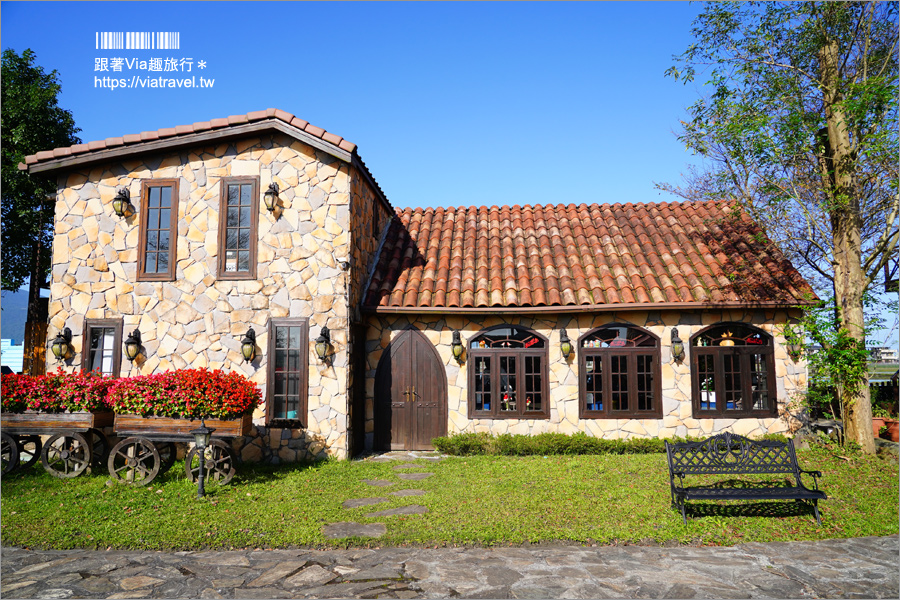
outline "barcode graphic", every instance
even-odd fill
[[[117,50],[126,49],[149,50],[155,49],[166,50],[180,49],[180,32],[95,32],[96,49],[102,49]]]

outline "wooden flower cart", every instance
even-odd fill
[[[45,470],[52,475],[61,478],[71,478],[80,475],[92,464],[102,465],[109,446],[102,428],[113,425],[114,414],[110,412],[94,412],[51,413],[35,412],[13,413],[2,412],[0,416],[2,431],[3,474],[15,469],[30,467],[40,458]],[[50,436],[46,443],[42,443],[41,436]]]
[[[135,485],[147,485],[171,467],[177,457],[175,443],[188,443],[194,440],[190,432],[200,426],[201,420],[127,414],[116,414],[114,428],[116,436],[124,438],[114,446],[107,460],[108,471],[114,480]],[[205,419],[206,426],[215,429],[210,443],[205,449],[203,457],[207,480],[226,485],[235,475],[235,457],[229,442],[235,437],[248,434],[252,425],[250,414],[231,420]],[[185,472],[189,480],[196,481],[199,474],[201,456],[195,446],[185,457]]]

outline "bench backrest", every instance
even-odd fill
[[[792,441],[783,442],[767,440],[754,441],[739,435],[726,432],[698,442],[671,443],[667,441],[666,446],[670,475],[681,473],[688,475],[717,474],[748,474],[793,473],[799,477],[797,460]]]

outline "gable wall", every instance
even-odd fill
[[[75,172],[61,178],[57,199],[51,286],[49,340],[67,325],[73,332],[74,357],[64,362],[67,369],[81,368],[83,318],[122,318],[124,336],[138,327],[145,350],[132,366],[123,356],[121,376],[155,373],[172,369],[205,367],[241,372],[260,385],[265,396],[268,345],[267,323],[270,317],[308,317],[310,338],[308,363],[309,383],[308,408],[310,446],[278,444],[263,427],[241,452],[248,460],[280,455],[284,461],[327,452],[342,456],[346,450],[347,410],[348,275],[338,265],[350,256],[350,167],[345,162],[282,134],[267,135]],[[252,281],[217,281],[219,178],[237,176],[259,176],[259,207],[257,279]],[[140,282],[136,281],[142,179],[179,178],[177,270],[174,282]],[[325,367],[315,356],[313,342],[323,324],[332,330],[333,364]],[[129,189],[135,213],[125,218],[115,216],[110,202],[121,185]],[[279,182],[283,209],[278,219],[266,210],[261,197],[271,181]],[[250,326],[257,332],[257,358],[250,364],[243,363],[239,343]],[[265,411],[260,408],[253,421],[262,426]],[[295,430],[285,439],[300,436]]]

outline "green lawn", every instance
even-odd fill
[[[66,480],[52,478],[39,467],[4,477],[2,484],[2,545],[63,548],[219,549],[256,547],[376,545],[515,544],[564,540],[584,543],[669,542],[726,545],[749,541],[800,540],[898,534],[898,463],[838,449],[815,448],[797,452],[802,468],[822,470],[821,487],[830,498],[820,503],[822,526],[818,527],[810,510],[795,502],[695,504],[694,517],[685,525],[670,504],[666,458],[663,454],[525,457],[450,457],[428,467],[435,475],[420,482],[403,482],[391,488],[374,488],[362,482],[364,478],[394,479],[393,463],[330,461],[311,466],[241,467],[231,485],[210,488],[206,500],[196,501],[196,486],[185,480],[181,462],[147,488],[107,485],[107,472]],[[330,542],[322,537],[322,524],[340,521],[385,522],[388,534],[380,539]],[[415,503],[425,504],[429,514],[366,519],[365,513]],[[340,507],[345,499],[379,495],[391,498],[390,503],[348,510]],[[393,498],[386,493],[406,487],[417,487],[429,491],[424,497]]]

